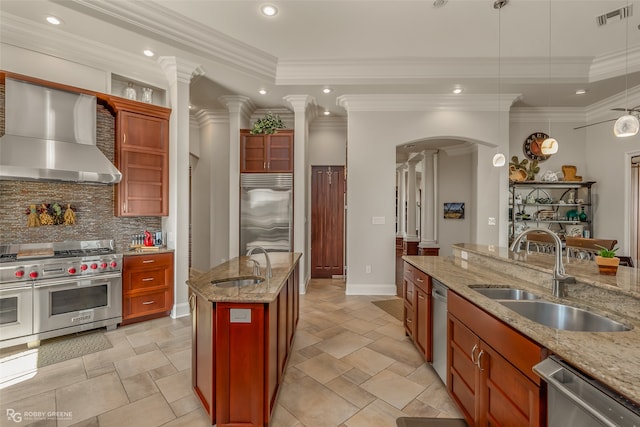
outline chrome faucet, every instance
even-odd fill
[[[264,253],[266,260],[266,278],[268,279],[272,278],[272,271],[271,264],[269,256],[267,252],[264,248],[259,246],[255,246],[248,250],[246,256],[250,256],[252,255],[254,251],[258,250]],[[254,273],[255,271],[255,265],[254,263]],[[259,270],[259,263],[258,265],[258,272]]]
[[[555,245],[555,264],[552,279],[552,292],[555,297],[566,297],[566,284],[576,283],[575,277],[567,275],[564,268],[562,252],[563,251],[562,242],[557,234],[550,230],[545,228],[531,228],[523,231],[516,237],[510,247],[510,250],[515,253],[519,253],[520,247],[520,243],[523,237],[532,232],[541,232],[549,235],[553,238]]]
[[[257,260],[253,259],[249,259],[248,261],[253,263],[253,275],[255,276],[259,276],[260,274],[260,264]]]

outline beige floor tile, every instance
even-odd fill
[[[318,348],[314,345],[312,346],[308,346],[303,348],[297,352],[299,354],[306,358],[312,358],[324,352]]]
[[[319,342],[323,339],[306,331],[298,329],[295,335],[295,339],[293,349],[293,351],[296,351],[314,344]]]
[[[151,352],[154,351],[159,350],[158,345],[154,342],[146,344],[137,347],[133,347],[134,352],[138,355]]]
[[[356,368],[354,368],[342,375],[344,378],[357,385],[360,385],[371,377],[371,375],[367,374],[364,372]]]
[[[162,427],[210,427],[211,425],[206,412],[201,408],[200,408],[178,418],[163,425]]]
[[[190,349],[191,349],[191,341],[190,326],[189,329],[189,334],[176,334],[176,330],[172,333],[170,338],[156,342],[158,346],[165,354],[169,354]]]
[[[35,375],[31,374],[21,379],[21,381],[9,386],[0,389],[0,401],[7,403],[20,400],[30,396],[35,395],[84,380],[87,378],[81,357],[45,367],[35,371]]]
[[[129,344],[127,340],[125,345],[119,345],[109,349],[94,353],[89,354],[82,357],[87,372],[97,370],[106,366],[113,366],[113,362],[125,359],[137,355],[133,349]]]
[[[420,394],[424,389],[424,387],[390,371],[385,370],[374,376],[362,384],[361,387],[388,403],[399,409],[401,409]]]
[[[403,408],[403,412],[412,417],[429,417],[436,418],[442,414],[440,410],[417,399],[415,399]]]
[[[345,422],[345,425],[349,427],[396,427],[396,419],[405,415],[405,414],[387,403],[378,399],[369,405]]]
[[[67,421],[58,421],[58,426],[62,427],[70,425],[95,416],[119,407],[129,403],[126,393],[116,372],[114,372],[56,389],[56,395],[57,411],[72,412],[72,419]]]
[[[328,354],[323,353],[296,365],[297,368],[319,382],[323,384],[339,376],[353,368],[353,366],[343,361],[339,360]]]
[[[447,393],[446,388],[441,382],[434,382],[425,389],[416,399],[438,409],[445,415],[452,418],[462,418],[462,415]]]
[[[175,374],[162,378],[155,382],[166,400],[170,403],[193,393],[191,386],[191,369],[186,369],[188,370],[181,371]]]
[[[383,370],[394,363],[394,359],[384,355],[365,347],[363,347],[344,357],[342,360],[348,362],[354,367],[359,369],[369,375],[374,375]]]
[[[170,406],[176,416],[180,417],[200,408],[200,401],[193,392],[187,395],[170,403]]]
[[[57,421],[56,417],[47,414],[56,411],[55,391],[51,390],[46,392],[32,396],[27,397],[21,400],[8,403],[0,402],[0,425],[5,426],[24,426],[33,424],[42,425],[48,423],[55,426]]]
[[[303,424],[306,426],[321,427],[334,427],[339,425],[352,416],[359,410],[356,406],[348,402],[333,392],[309,377],[305,377],[298,381],[285,384],[280,392],[279,400],[279,404],[285,408]]]
[[[362,336],[346,330],[345,332],[316,344],[314,346],[338,359],[339,359],[371,343],[371,340]]]
[[[385,336],[368,345],[369,348],[380,353],[413,367],[416,368],[424,363],[424,359],[417,351],[412,343],[408,339],[400,341]]]
[[[374,330],[374,329],[379,328],[377,324],[370,321],[363,320],[356,318],[351,320],[343,325],[344,328],[358,334],[363,335]]]
[[[121,380],[130,402],[133,402],[149,396],[159,392],[158,388],[148,372],[144,372]]]
[[[345,399],[359,408],[363,408],[375,400],[377,400],[375,396],[345,378],[341,376],[336,378],[325,384],[330,389]]]
[[[148,427],[153,427],[158,426],[175,419],[175,415],[160,393],[157,393],[150,396],[127,405],[122,406],[98,416],[100,427],[120,427],[125,426]]]
[[[148,371],[151,377],[156,381],[161,378],[163,378],[174,374],[178,372],[174,365],[170,363],[162,366]]]
[[[303,427],[301,423],[290,413],[286,409],[280,405],[276,404],[270,420],[270,426],[277,427]]]
[[[115,364],[116,369],[121,378],[127,378],[152,369],[158,368],[171,362],[159,349],[154,351],[134,356],[121,360],[116,361]]]
[[[404,327],[401,322],[394,318],[392,318],[390,323],[385,323],[387,324],[376,329],[376,331],[388,337],[392,338],[396,340],[404,340]]]
[[[92,417],[90,418],[82,421],[71,425],[70,427],[99,427],[99,424],[98,417]]]
[[[178,371],[182,371],[191,367],[191,348],[187,348],[187,349],[179,351],[172,353],[165,353],[168,358]]]

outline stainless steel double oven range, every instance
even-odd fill
[[[122,320],[122,254],[116,254],[113,240],[92,240],[88,241],[11,245],[0,245],[0,348],[26,343],[31,346],[38,345],[40,340],[76,332],[105,327],[109,330],[115,329]]]

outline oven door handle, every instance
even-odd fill
[[[4,287],[0,289],[0,294],[2,294],[11,291],[19,291],[32,289],[32,285],[30,282],[29,284],[25,284],[17,285],[9,287]]]
[[[52,286],[57,286],[65,284],[70,284],[78,282],[83,282],[85,281],[94,283],[98,281],[103,281],[116,278],[121,279],[121,273],[111,273],[97,276],[85,277],[67,277],[62,279],[52,280],[43,280],[42,283],[35,283],[34,286],[35,288],[39,289]]]

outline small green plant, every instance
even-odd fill
[[[271,113],[267,113],[263,118],[257,120],[254,125],[250,132],[252,134],[273,134],[278,129],[282,129],[286,127],[284,123],[281,118],[277,115]]]
[[[614,258],[615,254],[618,249],[619,248],[615,247],[612,249],[608,249],[600,245],[594,245],[600,248],[600,250],[598,253],[598,255],[604,258]]]

